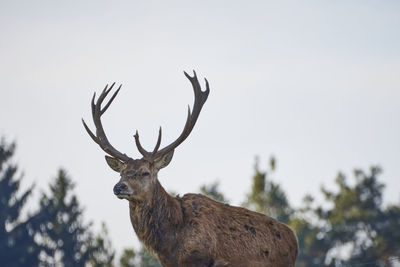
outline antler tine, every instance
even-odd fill
[[[143,148],[140,142],[139,137],[138,130],[136,130],[136,132],[134,136],[136,145],[139,151],[143,156],[145,158],[150,158],[150,153]]]
[[[202,108],[208,97],[209,93],[209,83],[205,78],[206,84],[206,90],[202,91],[195,71],[193,71],[194,75],[193,77],[189,76],[185,71],[184,73],[191,83],[193,88],[194,94],[195,99],[194,100],[193,111],[190,110],[190,106],[188,106],[188,113],[186,122],[181,134],[176,140],[167,146],[162,149],[153,153],[151,157],[154,159],[158,158],[173,150],[178,146],[188,137],[192,130],[197,120]],[[159,138],[161,138],[161,128],[160,130]],[[157,143],[156,147],[160,145]]]
[[[134,136],[136,145],[139,151],[143,156],[145,158],[150,161],[151,161],[154,159],[154,155],[156,155],[161,143],[162,133],[162,129],[160,126],[159,131],[157,142],[153,150],[151,153],[145,150],[142,146],[139,139],[139,135],[137,129]]]
[[[155,147],[152,153],[152,155],[155,155],[157,152],[160,146],[161,142],[162,134],[162,129],[160,125],[159,132],[157,142]]]
[[[108,102],[101,111],[101,115],[106,111],[112,102],[119,92],[122,86],[122,84],[121,84],[113,95]],[[108,92],[113,88],[111,87],[107,92],[106,90],[106,94],[108,94]]]
[[[100,116],[104,113],[101,110],[101,105],[104,100],[110,91],[111,91],[115,84],[115,81],[110,87],[109,89],[107,84],[105,88],[104,88],[97,101],[95,107],[96,110],[97,108],[99,112],[100,110]],[[108,103],[107,103],[105,108],[103,110],[108,108],[108,107],[111,103],[113,101],[114,97],[112,97]],[[116,92],[117,94],[119,90],[117,90]]]
[[[85,122],[83,118],[82,117],[82,122],[84,126],[84,127],[89,135],[92,139],[94,142],[98,144],[98,141],[96,136],[94,135]]]
[[[205,79],[206,85],[206,90],[203,92],[201,89],[201,87],[197,78],[196,72],[193,70],[194,75],[195,76],[191,77],[185,72],[184,72],[186,77],[189,79],[192,84],[195,96],[195,102],[193,107],[193,111],[191,115],[191,126],[190,131],[191,131],[195,124],[197,120],[203,105],[206,101],[208,97],[209,93],[209,84],[207,80],[208,79]],[[196,101],[199,99],[199,102]]]
[[[113,83],[108,89],[108,85],[105,87],[95,103],[96,94],[94,93],[91,103],[92,115],[96,130],[96,135],[91,131],[83,119],[82,120],[84,127],[92,139],[108,154],[112,156],[125,162],[132,159],[126,155],[120,152],[112,146],[108,140],[102,125],[101,118],[102,114],[106,111],[120,90],[122,85],[116,91],[108,102],[102,110],[101,105],[104,100],[108,94],[112,89],[116,83]]]

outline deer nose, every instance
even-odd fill
[[[115,195],[119,195],[122,191],[126,189],[128,187],[123,183],[119,183],[115,185],[113,189],[113,191]]]

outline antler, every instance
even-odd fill
[[[131,158],[115,149],[109,142],[104,131],[101,120],[101,117],[108,108],[120,90],[122,85],[120,85],[116,92],[112,96],[107,104],[102,109],[101,106],[102,102],[115,85],[114,82],[110,87],[106,86],[98,98],[96,104],[95,101],[96,93],[94,93],[91,104],[92,114],[93,119],[96,129],[96,134],[95,136],[86,124],[84,120],[82,119],[83,124],[86,130],[90,136],[93,140],[95,142],[108,154],[112,156],[125,162],[131,160]]]
[[[193,113],[190,109],[190,106],[188,106],[188,113],[186,122],[183,130],[179,137],[173,142],[167,146],[162,149],[158,151],[161,141],[162,130],[160,126],[159,133],[157,143],[153,151],[154,152],[149,152],[144,149],[140,143],[138,131],[134,136],[135,138],[136,145],[139,151],[143,156],[145,158],[150,161],[154,161],[155,159],[159,158],[173,150],[178,146],[188,137],[192,130],[197,120],[203,105],[206,101],[209,94],[209,84],[206,78],[205,80],[206,84],[206,90],[202,91],[198,80],[195,71],[193,71],[194,75],[193,77],[189,76],[185,71],[184,73],[191,83],[193,88],[195,98],[193,108]]]

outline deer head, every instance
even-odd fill
[[[161,143],[162,131],[160,126],[157,142],[154,148],[151,152],[144,149],[140,143],[138,131],[134,136],[136,145],[143,157],[140,159],[133,159],[125,154],[120,152],[111,145],[107,138],[102,125],[101,117],[108,108],[120,90],[121,86],[117,89],[105,106],[101,107],[104,100],[113,88],[115,83],[110,86],[106,86],[95,103],[96,94],[93,95],[91,105],[93,121],[96,129],[96,135],[91,131],[83,119],[82,120],[84,126],[89,135],[108,155],[105,156],[108,165],[121,176],[120,180],[114,187],[114,193],[118,198],[142,202],[151,199],[154,187],[158,184],[157,174],[159,170],[167,166],[172,159],[175,148],[179,146],[190,134],[197,120],[203,105],[207,99],[209,92],[209,85],[207,79],[205,79],[206,85],[206,90],[202,91],[195,72],[193,78],[184,72],[185,76],[188,78],[192,85],[195,99],[194,100],[193,110],[191,111],[189,105],[186,123],[181,134],[175,141],[159,150]]]

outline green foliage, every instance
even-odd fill
[[[312,267],[323,266],[328,249],[329,245],[323,237],[319,235],[321,231],[320,227],[311,223],[310,221],[298,217],[294,217],[290,222],[289,225],[295,232],[297,236],[300,250],[298,251],[300,252],[297,259],[296,264],[297,267]]]
[[[286,223],[288,222],[293,211],[288,202],[285,192],[281,188],[279,184],[273,182],[269,177],[273,174],[276,167],[276,161],[274,157],[271,157],[270,162],[270,171],[261,171],[259,167],[259,162],[257,157],[254,167],[254,174],[252,180],[252,188],[249,194],[247,194],[247,198],[243,204],[246,207],[253,210],[267,215],[277,219],[282,222]]]
[[[42,259],[49,265],[62,265],[66,267],[71,266],[82,266],[89,261],[91,252],[90,247],[90,242],[92,237],[89,231],[89,225],[83,223],[82,210],[75,195],[71,195],[71,192],[74,187],[73,183],[64,170],[59,170],[58,174],[53,183],[49,185],[50,191],[50,195],[43,194],[40,203],[40,212],[44,219],[44,223],[40,226],[40,232],[42,244],[45,248],[45,255]]]
[[[296,266],[300,267],[317,266],[344,266],[348,263],[361,263],[368,262],[376,266],[388,266],[389,260],[395,256],[400,256],[400,207],[396,205],[383,207],[382,202],[384,185],[377,180],[381,171],[379,167],[372,167],[368,174],[359,169],[354,171],[354,185],[349,184],[344,174],[339,173],[335,181],[338,190],[331,191],[321,187],[321,192],[327,201],[322,205],[315,206],[313,196],[306,195],[303,206],[297,209],[292,208],[287,200],[286,195],[279,185],[270,179],[276,167],[276,160],[271,158],[269,171],[261,171],[257,159],[255,164],[251,190],[244,204],[248,208],[268,215],[290,225],[297,235],[299,244],[299,254]],[[339,251],[346,251],[341,255]]]
[[[32,186],[20,194],[19,189],[22,178],[16,178],[17,166],[10,162],[15,150],[15,144],[8,144],[2,139],[0,142],[0,257],[2,266],[38,266],[39,260],[40,247],[34,242],[34,234],[36,215],[30,216],[24,220],[21,219],[21,211],[32,192],[33,188]]]
[[[64,170],[60,169],[54,181],[50,186],[50,195],[43,193],[40,203],[40,214],[44,221],[40,226],[40,235],[41,245],[45,248],[42,257],[42,261],[47,265],[61,265],[65,267],[72,266],[83,266],[91,261],[94,266],[110,266],[114,255],[107,239],[103,227],[103,234],[95,237],[90,229],[91,224],[84,223],[83,216],[83,211],[76,196],[72,192],[74,185]]]
[[[202,185],[200,188],[201,193],[216,201],[218,201],[224,203],[229,203],[229,202],[225,197],[221,191],[219,189],[219,183],[220,182],[216,181],[215,182],[209,185]]]
[[[336,184],[338,188],[337,192],[329,191],[323,188],[322,192],[328,203],[328,208],[318,207],[315,212],[320,221],[324,222],[324,234],[335,247],[342,247],[345,245],[349,248],[350,262],[376,262],[376,266],[385,266],[390,257],[400,255],[400,206],[395,206],[383,207],[382,202],[384,185],[378,181],[378,177],[381,172],[380,167],[371,167],[369,174],[357,169],[354,173],[355,181],[355,185],[349,185],[344,175],[340,173],[336,179]],[[336,257],[335,262],[341,262],[342,259]]]
[[[140,253],[139,251],[140,263],[141,263],[140,266],[143,267],[162,267],[162,265],[160,264],[156,255],[150,252],[143,246],[142,247]]]
[[[323,228],[315,218],[314,211],[311,206],[314,200],[311,195],[306,195],[303,200],[303,204],[304,206],[296,211],[289,222],[289,226],[293,229],[297,236],[299,248],[299,254],[297,258],[296,265],[298,267],[311,267],[324,266],[326,255],[331,246],[329,239],[323,235]]]
[[[132,249],[124,249],[119,261],[121,267],[136,267],[135,260],[136,254],[134,250]]]
[[[139,253],[136,253],[133,248],[129,249],[124,249],[119,261],[121,267],[134,267],[138,266],[143,267],[162,267],[156,255],[149,251],[143,246],[141,246]]]
[[[111,241],[109,240],[107,227],[106,227],[105,223],[102,223],[101,231],[95,237],[91,244],[92,255],[91,256],[90,263],[92,267],[112,267],[115,254],[114,250],[112,247]]]
[[[300,251],[296,266],[341,266],[356,265],[367,263],[372,266],[389,266],[392,257],[400,255],[400,207],[392,205],[384,208],[382,202],[384,185],[378,179],[381,169],[373,166],[368,174],[360,170],[354,170],[354,185],[348,184],[345,174],[339,173],[335,181],[337,187],[337,191],[331,191],[321,187],[321,191],[326,200],[323,206],[311,207],[313,200],[309,195],[306,199],[305,206],[297,211],[297,217],[291,220],[290,225],[295,231],[298,236]],[[345,256],[338,253],[345,248]]]

